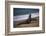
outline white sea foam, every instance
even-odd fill
[[[13,16],[13,21],[17,21],[24,20],[28,19],[29,15],[30,14],[27,14],[23,15]],[[31,18],[34,18],[39,16],[39,13],[31,13]]]

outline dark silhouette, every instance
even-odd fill
[[[31,14],[29,14],[29,18],[27,20],[28,25],[31,21]]]

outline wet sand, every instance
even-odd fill
[[[39,18],[37,17],[37,19],[35,18],[36,20],[33,19],[33,20],[30,21],[30,23],[28,24],[27,23],[25,24],[25,20],[22,21],[20,21],[16,23],[16,26],[14,25],[16,28],[22,28],[22,27],[38,27],[39,26]],[[23,22],[23,23],[20,23],[20,22]],[[24,22],[23,22],[24,21]]]

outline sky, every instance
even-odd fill
[[[13,8],[13,13],[14,11],[13,15],[14,14],[13,16],[22,15],[34,13],[39,13],[39,9],[35,9],[29,8]]]

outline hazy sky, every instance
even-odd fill
[[[39,9],[35,9],[27,8],[13,8],[13,10],[14,14],[13,12],[14,16],[18,15],[22,15],[34,13],[39,13]]]

